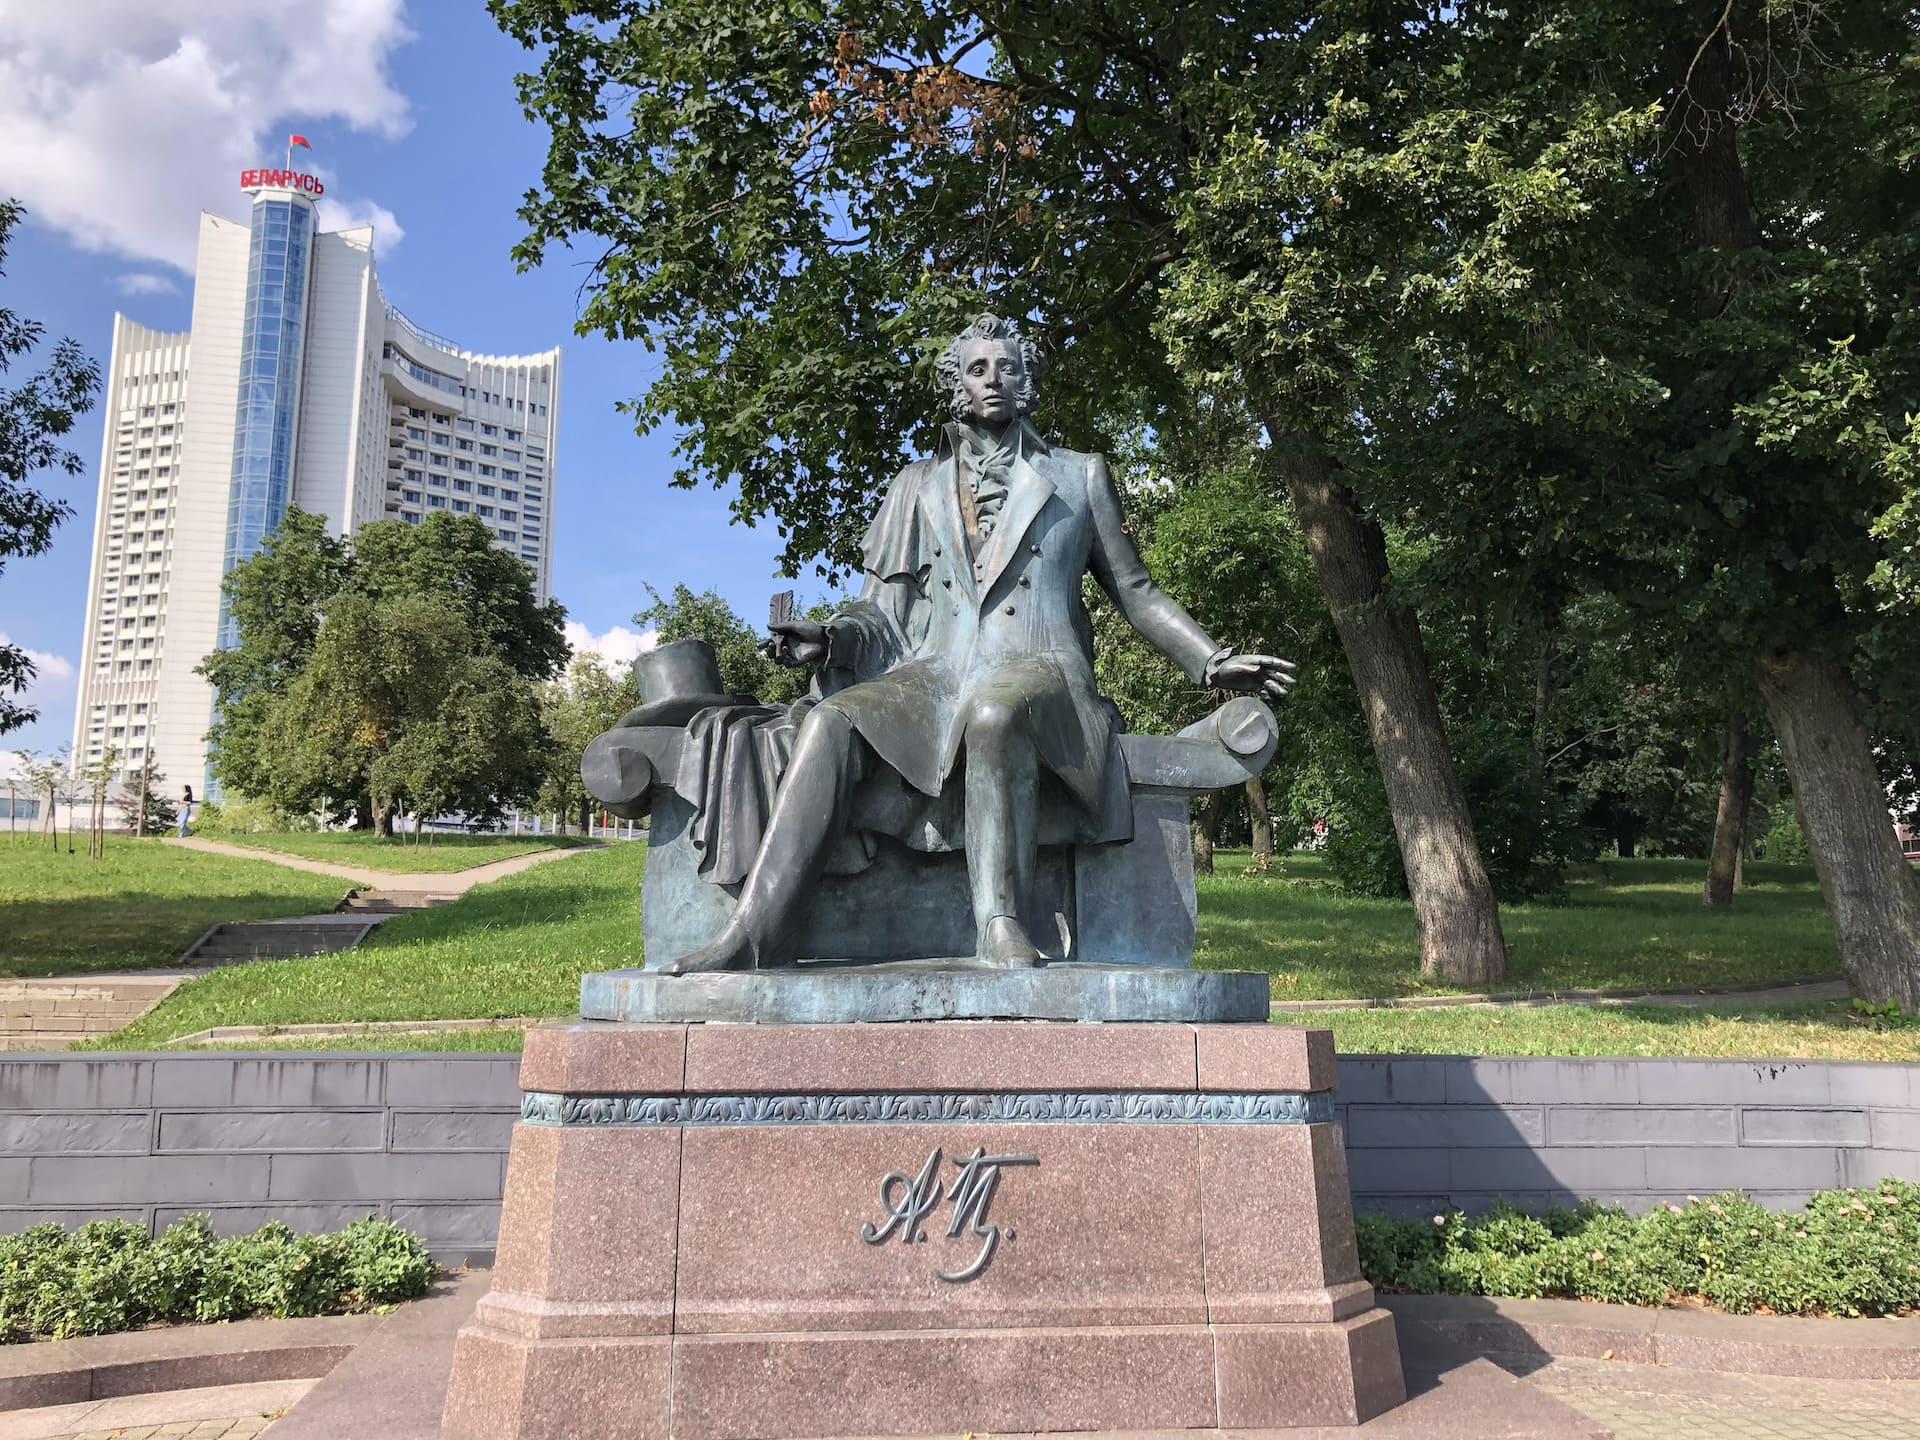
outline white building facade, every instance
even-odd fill
[[[494,531],[497,545],[530,565],[539,599],[550,595],[561,367],[560,349],[520,357],[475,353],[415,325],[384,299],[375,270],[371,227],[319,232],[314,207],[319,182],[290,171],[248,171],[241,178],[254,197],[247,223],[201,216],[191,331],[161,334],[117,314],[104,395],[106,420],[73,752],[77,764],[96,764],[110,746],[126,771],[150,765],[174,796],[187,784],[200,797],[208,787],[205,734],[212,720],[213,695],[195,669],[223,640],[222,577],[255,552],[291,506],[325,517],[333,534],[347,536],[378,520],[417,522],[438,510],[476,516]]]

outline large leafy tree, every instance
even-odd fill
[[[392,834],[394,814],[404,805],[426,816],[453,810],[482,821],[495,818],[506,804],[531,798],[543,778],[546,742],[529,682],[480,642],[466,618],[443,598],[406,594],[384,597],[342,593],[329,602],[310,658],[265,714],[262,745],[276,758],[266,774],[265,798],[292,812],[367,796],[379,834]]]
[[[9,558],[37,555],[49,547],[54,528],[72,512],[65,501],[34,488],[29,482],[38,471],[52,469],[76,476],[82,469],[81,458],[62,443],[78,416],[93,406],[100,383],[99,368],[73,340],[63,339],[50,351],[45,368],[14,385],[0,385],[0,571]],[[0,643],[0,735],[35,719],[37,712],[17,701],[37,671],[23,647]],[[0,306],[0,377],[9,377],[16,363],[23,362],[42,341],[45,327],[8,306]],[[0,200],[0,265],[4,265],[9,237],[25,212],[16,201]]]
[[[639,691],[630,667],[612,671],[597,654],[576,654],[563,677],[540,686],[539,696],[545,727],[550,740],[547,773],[536,801],[541,810],[577,817],[583,830],[588,829],[594,802],[584,789],[580,769],[583,753],[595,738],[618,723],[623,714],[639,702]]]
[[[662,377],[634,407],[643,428],[674,419],[685,427],[680,479],[735,482],[740,517],[776,516],[788,540],[788,563],[848,567],[877,486],[929,429],[930,342],[981,305],[1037,319],[1057,363],[1044,419],[1080,444],[1100,445],[1179,406],[1192,387],[1229,394],[1265,428],[1364,706],[1421,922],[1424,967],[1463,980],[1495,979],[1506,961],[1496,908],[1455,773],[1414,609],[1392,578],[1381,526],[1354,486],[1372,467],[1368,414],[1439,392],[1438,370],[1460,351],[1487,360],[1495,406],[1534,365],[1564,367],[1552,405],[1635,400],[1585,359],[1579,294],[1516,294],[1525,265],[1549,257],[1579,273],[1575,226],[1647,118],[1567,101],[1595,37],[1576,7],[1526,4],[1506,10],[1362,0],[1209,12],[1152,0],[1115,10],[1104,0],[930,9],[907,0],[670,0],[492,0],[505,28],[544,54],[522,97],[553,135],[542,186],[528,196],[523,260],[592,237],[584,326],[664,346]],[[1342,185],[1349,172],[1376,192],[1351,211]],[[1407,342],[1429,322],[1446,340],[1423,354]]]
[[[687,639],[704,640],[714,648],[725,691],[753,695],[764,705],[788,705],[806,691],[810,676],[805,670],[778,665],[762,651],[767,632],[755,630],[713,589],[697,593],[681,583],[667,596],[649,586],[650,604],[635,614],[634,621],[650,630],[661,644]],[[817,604],[802,611],[806,618],[822,620],[832,607]]]
[[[548,752],[533,686],[556,675],[568,656],[559,604],[535,601],[531,568],[494,548],[488,528],[473,517],[436,514],[418,526],[380,521],[345,541],[329,536],[324,519],[292,509],[258,554],[231,571],[224,588],[239,643],[209,656],[201,668],[215,689],[216,721],[209,735],[214,773],[233,791],[268,798],[284,809],[353,814],[387,834],[399,805],[430,813],[453,808],[484,819],[538,791]],[[408,646],[418,646],[417,662],[408,664]]]

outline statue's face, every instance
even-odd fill
[[[1003,340],[978,338],[962,345],[962,385],[968,401],[970,417],[976,422],[1002,426],[1016,416],[1019,395],[1026,385],[1026,375],[1018,343]]]

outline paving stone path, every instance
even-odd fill
[[[262,860],[298,870],[347,880],[388,893],[460,895],[473,887],[512,875],[543,863],[600,848],[590,845],[541,850],[457,871],[408,874],[325,861],[195,837],[166,839],[166,844],[242,859]]]
[[[128,1396],[67,1405],[0,1413],[0,1440],[255,1440],[317,1383],[311,1379],[253,1383]]]
[[[1558,1358],[1523,1376],[1530,1384],[1609,1427],[1617,1440],[1920,1440],[1920,1381],[1821,1380],[1697,1372],[1668,1367]]]

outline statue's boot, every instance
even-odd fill
[[[750,969],[755,967],[755,952],[751,936],[745,926],[735,921],[725,926],[713,942],[661,967],[661,973],[671,975],[730,970]]]
[[[979,964],[992,968],[1029,968],[1044,964],[1045,958],[1016,917],[1001,913],[990,918],[982,929],[976,958]]]

